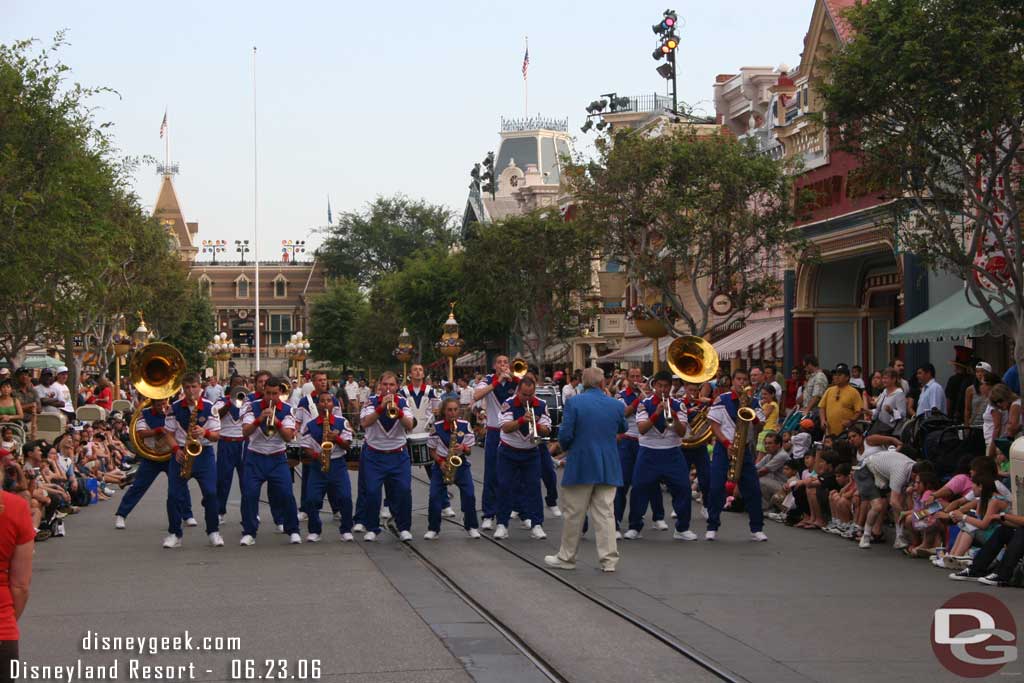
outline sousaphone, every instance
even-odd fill
[[[667,363],[673,374],[681,378],[684,382],[702,384],[715,377],[719,366],[719,357],[711,343],[698,336],[685,336],[676,339],[671,343],[667,351]],[[707,416],[710,405],[700,409],[690,422],[690,434],[682,439],[683,448],[693,448],[705,446],[712,440],[713,434]]]
[[[134,411],[129,424],[129,434],[132,445],[139,456],[156,462],[165,462],[169,460],[171,452],[170,446],[162,445],[151,448],[137,435],[136,425],[143,411],[155,400],[165,399],[173,397],[180,391],[182,378],[186,370],[185,358],[174,346],[161,342],[152,342],[144,346],[131,357],[129,368],[130,381],[140,396],[145,398]]]

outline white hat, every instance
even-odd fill
[[[980,369],[986,372],[992,372],[992,365],[987,362],[982,361],[975,364],[975,369]]]
[[[69,371],[67,366],[61,366],[56,369],[56,373],[55,374],[67,373]]]
[[[5,376],[10,374],[11,370],[10,369],[5,367],[6,368],[0,368],[0,375]]]

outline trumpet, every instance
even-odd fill
[[[671,405],[671,394],[669,391],[663,398],[663,412],[666,428],[670,429],[674,428],[675,417],[674,416]]]
[[[264,423],[264,433],[267,438],[274,438],[277,434],[275,415],[271,413],[271,415],[267,417]]]
[[[391,398],[387,405],[386,411],[387,415],[390,419],[399,419],[401,412],[397,402],[397,397],[393,394],[389,394],[384,397],[387,398]]]
[[[528,436],[533,446],[540,444],[540,439],[537,427],[536,413],[533,409],[533,406],[528,404],[526,407],[526,411],[528,427]]]
[[[330,468],[330,460],[332,452],[334,448],[334,443],[324,438],[320,444],[321,448],[320,456],[319,460],[322,473],[327,474]],[[330,414],[322,411],[320,415],[325,426],[324,432],[330,430]]]
[[[513,360],[510,367],[512,376],[518,380],[523,378],[529,372],[529,365],[525,359],[517,357],[517,358]]]
[[[244,390],[240,390],[233,395],[233,402],[235,407],[240,410],[244,407],[247,398],[247,394]]]

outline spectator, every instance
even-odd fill
[[[942,386],[935,379],[935,369],[932,364],[927,363],[917,368],[916,375],[921,388],[921,394],[917,404],[916,414],[924,414],[933,410],[946,414],[946,401]]]
[[[764,380],[764,373],[762,367],[758,365],[752,365],[749,369],[749,375],[750,385],[754,391],[754,397],[759,397],[761,388],[762,388]]]
[[[884,388],[882,371],[877,370],[872,373],[866,386],[862,393],[864,399],[866,410],[873,410],[876,406],[875,400],[882,392]]]
[[[218,378],[215,374],[210,377],[207,386],[204,391],[204,396],[206,400],[212,404],[224,400],[224,387],[219,382]]]
[[[835,466],[835,479],[838,489],[829,491],[829,507],[831,520],[823,531],[841,536],[852,531],[853,525],[853,508],[856,491],[856,486],[852,479],[850,462],[841,462]]]
[[[1020,387],[1019,370],[1018,364],[1015,361],[1005,372],[1002,378],[1002,382],[1008,386],[1016,394],[1020,395],[1021,391]]]
[[[109,380],[104,374],[97,375],[97,382],[92,394],[87,398],[87,403],[96,405],[107,411],[111,411],[114,398],[113,395],[113,390]]]
[[[803,374],[800,368],[795,367],[791,370],[790,377],[786,382],[784,405],[787,412],[798,407],[801,396],[801,390],[804,380]]]
[[[36,417],[39,413],[41,408],[39,397],[32,383],[31,373],[25,369],[19,369],[15,375],[16,383],[14,395],[21,404],[24,416],[24,422],[29,438],[35,438],[36,428]]]
[[[821,399],[828,387],[828,381],[824,373],[819,367],[817,357],[813,355],[807,355],[804,359],[805,372],[807,376],[802,397],[802,411],[804,416],[810,416],[818,407]]]
[[[577,395],[577,387],[580,382],[580,377],[578,373],[573,373],[568,382],[562,388],[562,401],[563,405],[567,403],[569,399]]]
[[[845,364],[839,363],[833,372],[833,385],[825,391],[820,401],[820,413],[821,423],[827,434],[834,436],[844,433],[861,416],[863,409],[863,400],[859,391],[850,384],[850,368]]]
[[[763,383],[760,393],[759,406],[761,413],[758,417],[763,426],[758,435],[756,452],[760,455],[765,453],[764,441],[768,432],[777,433],[779,429],[779,421],[780,409],[776,399],[775,388],[774,384]]]
[[[358,413],[362,406],[366,405],[369,401],[371,391],[365,379],[360,378],[357,385],[357,393],[356,397],[357,405],[356,412]]]
[[[994,458],[997,449],[996,442],[1000,439],[1014,439],[1021,430],[1021,402],[1019,398],[1007,385],[1000,383],[990,389],[988,393],[990,407],[983,416],[983,433],[985,438],[987,455]]]
[[[982,390],[987,375],[992,374],[992,368],[989,363],[982,361],[975,361],[973,381],[969,383],[965,391],[963,424],[972,430],[977,430],[980,434],[983,424],[984,413],[988,402],[988,397]],[[992,375],[997,381],[999,377]]]
[[[359,413],[360,398],[359,391],[362,384],[355,381],[352,373],[348,373],[343,389],[345,398],[347,402],[347,409],[349,413]]]
[[[22,406],[18,399],[14,394],[14,387],[11,379],[5,379],[0,384],[0,422],[11,422],[21,424],[24,418],[24,414]]]
[[[888,365],[896,371],[900,379],[901,386],[905,394],[909,397],[910,389],[909,382],[904,377],[905,369],[905,365],[902,359],[896,358]]]
[[[777,433],[766,429],[762,434],[763,438],[764,454],[755,464],[758,473],[762,496],[762,505],[765,512],[770,510],[773,496],[781,490],[787,479],[782,467],[790,460],[788,453],[782,449],[782,437]]]
[[[22,497],[5,490],[0,493],[0,576],[6,573],[7,579],[0,584],[0,666],[6,678],[10,669],[10,662],[19,658],[19,642],[20,636],[17,623],[24,611],[29,599],[35,536],[28,504]]]
[[[875,400],[875,406],[871,413],[872,423],[869,433],[874,434],[891,434],[898,423],[906,417],[907,411],[906,397],[900,384],[897,372],[891,367],[882,373],[883,391]]]
[[[851,368],[851,372],[849,384],[860,391],[863,391],[867,388],[865,382],[862,376],[863,370],[860,365],[853,365]]]
[[[991,472],[976,472],[972,480],[972,497],[970,501],[948,513],[950,521],[958,525],[960,529],[950,553],[953,560],[965,564],[969,557],[968,552],[972,546],[982,547],[993,534],[1001,519],[1001,514],[1009,509],[1009,497],[997,492],[996,481]]]
[[[774,387],[775,389],[775,397],[781,408],[784,401],[784,391],[782,386],[776,379],[776,368],[772,365],[766,365],[764,368],[764,382]]]
[[[55,385],[53,372],[49,369],[44,369],[40,376],[40,384],[35,388],[40,400],[42,406],[41,411],[44,414],[62,414],[62,410],[64,402],[60,395],[59,387]]]
[[[68,373],[68,369],[65,365],[57,368],[53,385],[56,389],[57,393],[57,397],[60,402],[59,411],[63,413],[70,423],[75,419],[75,412],[70,390],[67,385]]]
[[[938,515],[941,511],[943,505],[935,499],[935,493],[939,487],[938,477],[932,472],[920,472],[914,476],[911,484],[912,510],[905,512],[899,523],[903,526],[905,533],[910,539],[910,544],[904,553],[912,557],[926,557],[931,554],[928,550],[944,546],[943,539],[945,527]]]
[[[460,377],[457,382],[459,395],[460,409],[460,413],[463,420],[469,420],[473,402],[474,389],[468,383],[465,377]]]
[[[951,580],[975,580],[986,585],[997,586],[1008,586],[1016,569],[1024,556],[1024,515],[1014,514],[1005,511],[1000,514],[1000,524],[990,536],[975,556],[970,568],[950,575]],[[1001,561],[997,562],[997,557],[1006,548]]]

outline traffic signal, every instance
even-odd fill
[[[497,186],[497,182],[494,173],[494,151],[488,153],[483,161],[484,172],[481,176],[481,180],[483,184],[481,188],[482,192],[491,194],[493,199],[496,192]]]
[[[660,65],[656,70],[664,79],[670,79],[674,77],[675,52],[679,46],[679,36],[675,31],[678,21],[677,14],[672,10],[666,10],[660,23],[653,26],[654,33],[660,36],[659,44],[652,54],[652,58],[657,61],[664,59],[669,63]]]

